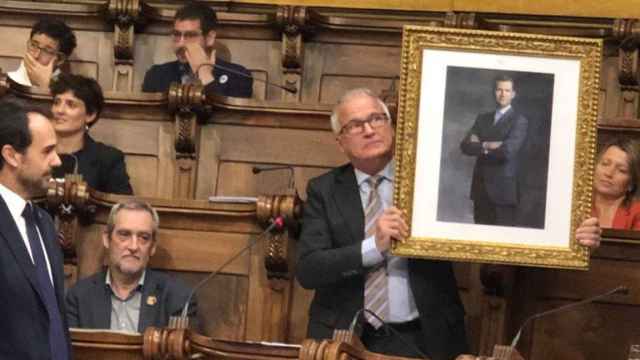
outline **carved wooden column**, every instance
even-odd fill
[[[87,184],[80,174],[68,174],[63,181],[51,180],[47,193],[47,207],[53,211],[59,232],[59,239],[64,253],[65,263],[77,264],[77,258],[76,249],[78,240],[79,218],[86,220],[90,218],[95,211],[95,207],[89,204],[89,193]]]
[[[202,109],[204,104],[205,98],[202,85],[173,83],[170,88],[168,96],[169,111],[174,114],[175,120],[174,130],[175,134],[176,174],[175,176],[173,198],[193,198],[195,193],[195,189],[197,162],[197,144],[196,140],[199,133],[198,117],[194,109],[198,108]]]
[[[624,118],[638,118],[639,100],[638,46],[640,43],[640,22],[636,19],[615,19],[613,26],[613,36],[621,41],[618,51],[618,66],[619,72],[618,79],[621,92],[621,96],[618,108],[618,116]]]
[[[168,359],[177,360],[185,360],[190,358],[190,348],[186,329],[174,329],[149,327],[144,331],[143,338],[143,355],[145,360],[164,360]]]
[[[107,4],[107,12],[108,20],[114,24],[114,74],[111,91],[133,92],[134,62],[134,31],[136,25],[143,25],[146,21],[146,15],[153,10],[140,0],[109,0]]]
[[[306,7],[294,6],[282,6],[277,9],[276,21],[282,30],[282,66],[284,86],[298,89],[297,93],[293,94],[283,91],[282,100],[290,102],[298,102],[300,99],[302,88],[303,54],[304,48],[303,35],[307,18],[307,11]]]
[[[295,244],[291,239],[297,235],[298,222],[301,211],[301,202],[297,195],[273,195],[259,197],[256,206],[256,214],[258,222],[265,228],[270,224],[271,220],[281,216],[284,220],[285,227],[271,232],[264,241],[264,266],[270,291],[266,294],[264,300],[267,305],[263,305],[263,310],[268,308],[272,311],[265,311],[262,332],[263,340],[276,341],[284,341],[288,332],[288,311],[290,304],[293,277],[290,266],[294,260],[294,248]]]

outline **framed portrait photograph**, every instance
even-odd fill
[[[499,32],[406,26],[403,33],[400,88],[395,150],[396,181],[394,203],[408,215],[410,237],[404,243],[394,242],[393,253],[402,256],[559,268],[588,269],[589,250],[577,244],[575,231],[582,221],[591,216],[592,188],[596,142],[596,129],[602,44],[601,40]]]

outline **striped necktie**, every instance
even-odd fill
[[[386,260],[369,271],[366,277],[364,295],[364,307],[373,312],[383,319],[387,319],[389,315],[388,292],[388,281],[386,265]],[[376,221],[383,210],[382,200],[379,194],[378,187],[385,178],[379,175],[369,177],[367,180],[370,190],[369,196],[365,212],[365,230],[366,238],[375,235]],[[365,312],[365,317],[369,323],[377,329],[383,324],[374,317]]]

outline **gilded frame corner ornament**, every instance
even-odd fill
[[[590,216],[593,172],[594,168],[599,81],[602,53],[602,40],[472,30],[405,26],[403,32],[398,116],[396,130],[396,184],[394,192],[394,204],[406,213],[410,228],[408,241],[393,244],[393,253],[402,256],[545,267],[578,269],[587,270],[589,265],[589,251],[576,243],[575,232],[581,221]],[[423,175],[430,173],[441,173],[442,166],[451,166],[442,160],[444,151],[456,151],[444,147],[446,110],[431,112],[433,108],[447,109],[446,86],[441,86],[442,97],[432,96],[437,89],[433,82],[442,81],[440,85],[448,85],[447,75],[441,80],[432,68],[434,55],[440,56],[442,68],[449,72],[448,55],[453,65],[456,57],[497,59],[495,63],[517,63],[518,59],[534,64],[534,73],[545,74],[557,61],[573,70],[573,77],[551,75],[550,115],[548,137],[548,164],[559,162],[567,169],[569,180],[562,180],[565,198],[548,197],[557,180],[549,167],[545,190],[547,194],[544,207],[546,224],[540,229],[532,230],[524,228],[473,224],[474,220],[461,225],[454,221],[441,221],[438,207],[443,199],[441,190],[430,190],[426,184],[443,186],[439,175]],[[535,231],[540,234],[541,243],[520,241],[518,235],[495,242],[492,237],[495,229],[517,235],[522,230],[524,240]],[[568,149],[561,149],[550,140],[558,129],[570,139]],[[567,106],[557,100],[554,93],[559,89],[569,89],[574,96]],[[558,106],[576,116],[574,120],[563,122],[554,117]],[[470,70],[513,71],[513,68],[485,67],[471,63]],[[555,210],[565,222],[549,218],[549,214]],[[564,163],[560,159],[561,150],[572,153]],[[432,145],[427,140],[440,136],[442,144]],[[425,156],[425,148],[440,153],[436,156]],[[436,224],[433,232],[424,224]],[[426,177],[434,182],[422,182]],[[536,71],[535,64],[543,64]],[[567,235],[556,240],[558,234]]]

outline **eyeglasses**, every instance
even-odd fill
[[[55,57],[57,56],[58,61],[62,61],[66,58],[65,54],[52,48],[40,46],[41,45],[37,42],[31,39],[30,38],[27,42],[27,50],[33,52],[38,51],[49,57]]]
[[[359,119],[354,119],[350,121],[341,128],[340,134],[354,135],[358,135],[364,133],[365,129],[365,124],[369,124],[370,127],[374,129],[379,128],[389,123],[390,121],[389,117],[384,113],[371,113],[367,118],[363,120]]]
[[[175,30],[172,32],[172,36],[174,40],[174,41],[178,41],[181,39],[183,39],[187,41],[195,39],[202,35],[202,31],[187,31],[183,32]]]

